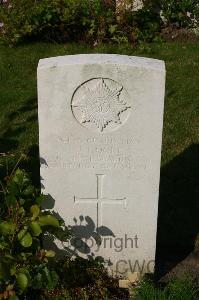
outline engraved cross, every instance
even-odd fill
[[[102,174],[96,174],[97,180],[97,196],[93,198],[81,198],[74,196],[74,202],[75,204],[86,203],[96,204],[97,210],[97,228],[102,225],[102,208],[104,203],[115,204],[119,204],[124,206],[124,208],[126,208],[127,202],[125,197],[123,198],[110,199],[105,197],[103,197],[103,189],[104,179],[106,175]]]

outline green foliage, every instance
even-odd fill
[[[31,289],[44,289],[51,290],[55,288],[59,282],[59,278],[56,272],[51,268],[49,259],[56,255],[52,250],[46,250],[42,248],[41,241],[41,236],[48,233],[52,235],[51,229],[53,229],[53,236],[60,235],[60,231],[66,240],[69,236],[69,232],[63,223],[58,220],[52,213],[43,211],[41,207],[44,197],[38,194],[34,187],[32,186],[26,173],[22,170],[17,170],[7,178],[7,183],[3,188],[3,196],[1,197],[0,208],[0,295],[7,293],[4,299],[18,299],[16,295],[22,295],[26,293]]]
[[[56,271],[62,280],[62,284],[64,284],[64,290],[69,292],[70,298],[65,298],[68,299],[80,300],[85,299],[99,299],[104,300],[108,299],[113,300],[118,299],[124,299],[127,293],[123,290],[121,291],[118,287],[118,280],[113,278],[109,276],[104,266],[102,257],[95,257],[89,256],[89,259],[84,259],[78,256],[75,260],[71,261],[69,259],[65,259],[59,262],[56,266]]]
[[[162,16],[166,26],[175,26],[181,28],[187,28],[191,27],[192,28],[198,25],[199,25],[199,9],[198,0],[163,0],[162,3]]]
[[[102,258],[94,258],[91,254],[88,260],[81,258],[76,255],[76,259],[71,260],[69,256],[60,261],[54,259],[55,253],[51,250],[47,250],[42,247],[41,239],[44,234],[52,235],[53,238],[57,238],[61,241],[67,241],[71,234],[62,220],[59,221],[52,212],[42,210],[42,204],[45,198],[39,194],[31,183],[25,171],[18,169],[10,174],[6,179],[6,183],[2,184],[3,193],[1,194],[0,209],[0,299],[20,300],[31,299],[39,299],[44,300],[53,299],[57,300],[88,299],[106,299],[113,287],[112,280],[108,275],[104,267]]]
[[[85,0],[82,1],[78,0],[51,0],[53,1],[46,0],[42,1],[36,0],[13,0],[9,6],[1,6],[0,13],[0,19],[4,24],[2,31],[2,37],[11,44],[14,44],[20,41],[25,37],[41,37],[50,40],[55,40],[59,42],[76,39],[86,38],[93,39],[97,36],[100,40],[106,35],[106,31],[110,22],[112,22],[113,15],[113,11],[104,5],[102,0],[89,1]]]
[[[137,289],[135,299],[138,300],[150,300],[154,299],[161,300],[197,300],[198,298],[198,292],[197,288],[194,287],[192,283],[189,279],[182,279],[184,280],[175,279],[168,283],[168,285],[164,288],[159,288],[154,286],[153,282],[149,281],[143,281]]]
[[[45,0],[41,1],[37,0],[12,0],[10,5],[1,5],[0,10],[0,20],[4,24],[1,31],[2,38],[10,44],[15,44],[27,38],[39,38],[61,42],[77,40],[84,40],[96,44],[103,41],[110,41],[118,43],[126,43],[130,41],[134,43],[138,40],[151,40],[160,29],[160,21],[158,15],[153,8],[153,5],[147,3],[142,10],[137,12],[130,9],[118,14],[114,0],[51,0],[53,1]],[[134,1],[130,0],[128,5],[133,5]]]
[[[59,221],[52,212],[42,210],[42,204],[45,198],[37,192],[31,183],[25,171],[18,169],[7,176],[6,181],[2,186],[3,192],[0,201],[0,299],[21,300],[29,299],[48,300],[52,299],[56,300],[107,299],[110,294],[110,300],[113,295],[120,293],[117,288],[114,280],[108,276],[107,272],[104,267],[104,262],[102,258],[89,255],[87,259],[80,258],[77,254],[73,253],[73,259],[67,256],[61,261],[54,259],[55,255],[54,251],[43,249],[41,241],[42,236],[47,234],[57,238],[61,241],[66,241],[70,238],[70,233],[62,220]]]
[[[82,40],[89,42],[95,45],[100,42],[105,41],[111,41],[119,44],[131,42],[131,43],[155,41],[159,41],[159,34],[163,26],[192,27],[198,25],[199,7],[197,0],[162,0],[144,0],[143,8],[137,11],[131,10],[134,5],[134,0],[128,0],[128,9],[117,10],[115,0],[45,0],[41,1],[37,0],[12,0],[9,5],[0,5],[0,19],[3,25],[1,29],[1,36],[3,40],[10,44],[15,44],[28,38],[33,38],[42,39],[50,41],[62,42]]]
[[[161,20],[159,12],[158,5],[157,1],[151,0],[145,0],[143,8],[133,13],[128,11],[126,11],[126,21],[127,19],[129,25],[134,29],[131,34],[132,38],[134,39],[138,42],[150,42],[157,41],[161,40],[159,34],[161,30],[162,21]]]

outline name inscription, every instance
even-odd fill
[[[133,153],[128,149],[136,142],[132,139],[126,138],[122,138],[119,140],[115,138],[101,137],[78,138],[68,137],[64,138],[60,137],[57,137],[58,146],[56,155],[52,159],[48,159],[47,164],[41,166],[52,168],[77,169],[92,169],[96,168],[108,170],[115,169],[133,169],[133,156],[132,158]],[[145,167],[141,161],[139,167],[136,162],[136,168],[141,167]]]

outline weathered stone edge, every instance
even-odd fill
[[[38,69],[51,68],[53,68],[66,65],[88,64],[92,65],[93,64],[107,64],[128,65],[140,68],[149,69],[153,69],[158,71],[165,72],[165,65],[164,61],[156,59],[143,57],[112,54],[80,54],[76,55],[70,55],[53,57],[41,59],[39,60]]]

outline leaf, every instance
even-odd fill
[[[24,216],[25,214],[25,209],[22,207],[20,207],[18,211],[19,215]]]
[[[7,262],[7,264],[2,262],[0,262],[0,280],[4,280],[5,281],[9,279],[10,275],[10,266]]]
[[[16,223],[15,225],[14,223],[10,221],[9,222],[7,221],[3,221],[5,222],[1,222],[0,225],[0,233],[3,235],[13,235],[15,231],[16,227]]]
[[[8,265],[12,265],[15,260],[15,258],[8,253],[4,253],[4,255],[1,255],[0,258],[0,262],[3,263],[7,264]]]
[[[11,255],[8,253],[6,254],[4,254],[4,258],[5,256],[6,260],[9,260],[12,261],[16,259]]]
[[[17,199],[16,198],[13,194],[8,194],[10,195],[5,196],[5,200],[8,207],[15,205],[17,203]]]
[[[25,252],[27,253],[22,252],[18,255],[17,259],[21,259],[19,260],[23,259],[21,260],[26,261],[28,258],[32,256],[32,253],[29,253]]]
[[[117,25],[110,25],[109,30],[110,34],[114,34],[117,28]]]
[[[50,258],[55,257],[55,252],[51,250],[47,250],[49,251],[46,251],[45,256]]]
[[[43,271],[43,276],[42,276],[45,283],[45,285],[48,290],[52,290],[57,286],[59,279],[59,278],[56,272],[54,271],[50,271],[46,266]]]
[[[34,221],[32,222],[31,222],[29,226],[32,234],[33,236],[38,237],[42,232],[41,228],[38,222]]]
[[[14,182],[9,182],[8,185],[8,189],[10,194],[17,195],[18,195],[20,191],[19,192],[19,188],[18,185]]]
[[[8,189],[9,193],[15,195],[15,196],[19,195],[18,196],[22,194],[27,195],[26,187],[29,191],[28,193],[30,196],[30,190],[31,186],[30,181],[24,170],[22,170],[18,169],[11,178],[9,182],[8,183]]]
[[[97,233],[101,235],[102,236],[113,236],[114,237],[115,236],[113,232],[108,228],[105,226],[101,226],[97,228]]]
[[[32,235],[31,237],[30,233],[28,233],[26,229],[21,230],[18,234],[18,239],[21,245],[26,248],[31,246],[32,244]]]
[[[18,273],[22,273],[25,274],[28,280],[29,283],[31,281],[31,277],[29,272],[27,268],[23,267],[23,268],[18,269]]]
[[[39,205],[37,206],[41,206],[41,205],[43,202],[45,198],[46,197],[42,194],[40,195],[36,198],[36,203]]]
[[[34,288],[35,289],[41,289],[43,285],[42,274],[40,273],[36,273],[34,277],[33,279],[32,277],[32,285]]]
[[[12,291],[14,287],[14,284],[8,284],[6,288],[7,291]]]
[[[20,292],[22,292],[27,288],[28,284],[28,279],[26,275],[27,274],[21,273],[19,273],[16,278],[18,289],[19,287]]]
[[[26,187],[23,191],[23,196],[27,196],[26,197],[30,196],[31,197],[33,195],[34,191],[34,187],[30,185]]]
[[[47,231],[53,235],[58,239],[63,242],[67,242],[69,238],[71,235],[71,234],[68,229],[67,227],[64,229],[60,227],[49,227],[48,226]]]
[[[100,264],[104,264],[105,262],[104,258],[101,256],[96,256],[95,259],[95,261],[99,263]]]
[[[0,250],[10,249],[8,248],[10,247],[8,243],[4,241],[0,241]]]
[[[19,201],[21,206],[25,204],[25,199],[21,198],[20,199]]]
[[[15,275],[16,273],[16,269],[17,271],[16,266],[17,268],[16,264],[14,265],[10,268],[10,272],[11,276]]]
[[[19,298],[15,295],[11,296],[7,299],[10,300],[19,300]]]
[[[12,179],[12,181],[16,183],[17,185],[21,187],[27,184],[28,182],[29,184],[29,180],[24,170],[17,169]]]
[[[40,213],[40,209],[38,205],[33,205],[32,207],[31,205],[30,211],[32,215],[32,220],[34,220],[38,217]]]
[[[44,215],[39,217],[39,222],[41,226],[48,226],[59,227],[59,222],[54,216],[50,215]]]
[[[22,239],[27,232],[27,230],[26,229],[22,229],[18,234],[17,236],[19,241]]]

